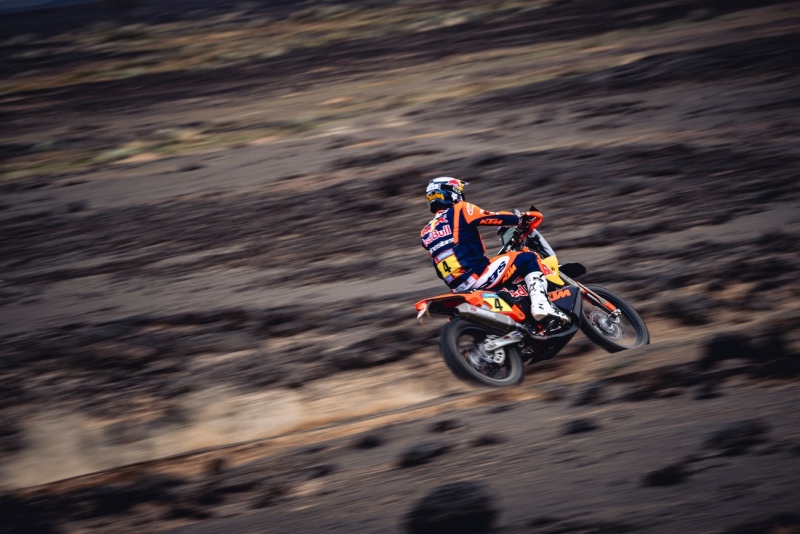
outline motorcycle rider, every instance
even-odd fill
[[[465,201],[464,188],[469,183],[450,177],[439,177],[430,181],[426,190],[427,203],[434,217],[421,231],[421,244],[428,252],[438,275],[453,292],[464,292],[472,290],[499,287],[512,280],[513,275],[523,276],[531,302],[531,315],[536,322],[551,321],[568,322],[569,318],[552,304],[548,298],[545,272],[549,273],[549,269],[541,263],[538,255],[532,252],[513,252],[490,259],[485,256],[485,248],[478,226],[515,226],[526,216],[542,217],[537,211],[524,213],[504,211],[496,212],[488,211]]]

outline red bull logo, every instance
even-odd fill
[[[434,229],[422,238],[423,246],[427,246],[434,241],[443,237],[450,236],[452,235],[452,230],[450,225],[446,225],[440,230]]]

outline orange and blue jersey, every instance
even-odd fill
[[[515,213],[506,211],[490,212],[470,203],[462,201],[446,209],[437,212],[434,217],[421,231],[421,244],[428,251],[438,276],[452,289],[456,289],[472,277],[478,277],[489,265],[490,261],[485,255],[486,249],[478,229],[479,226],[513,226],[519,223],[520,219]]]

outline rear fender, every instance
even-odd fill
[[[477,290],[467,293],[460,293],[439,295],[419,301],[415,305],[419,318],[427,314],[454,316],[458,314],[457,306],[464,303],[507,316],[518,322],[525,322],[525,312],[517,306],[509,303],[496,293],[489,290]]]

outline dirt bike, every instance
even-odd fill
[[[466,381],[494,387],[503,387],[518,384],[523,380],[525,365],[551,359],[559,353],[580,329],[589,339],[607,351],[616,352],[649,344],[650,336],[644,321],[630,304],[613,292],[600,286],[582,284],[575,279],[588,272],[580,263],[559,264],[550,246],[543,246],[536,228],[543,220],[538,216],[525,216],[518,226],[499,230],[502,247],[495,258],[527,251],[537,252],[540,259],[539,264],[548,282],[548,296],[551,302],[569,317],[567,324],[553,321],[546,325],[533,322],[524,311],[531,304],[525,294],[523,277],[513,278],[512,273],[498,272],[498,279],[507,280],[494,289],[479,289],[464,293],[449,293],[421,300],[415,304],[419,321],[425,316],[442,315],[451,317],[440,333],[440,352],[447,366],[456,377]],[[509,270],[513,262],[509,260],[504,268]],[[532,205],[531,211],[538,212]]]

